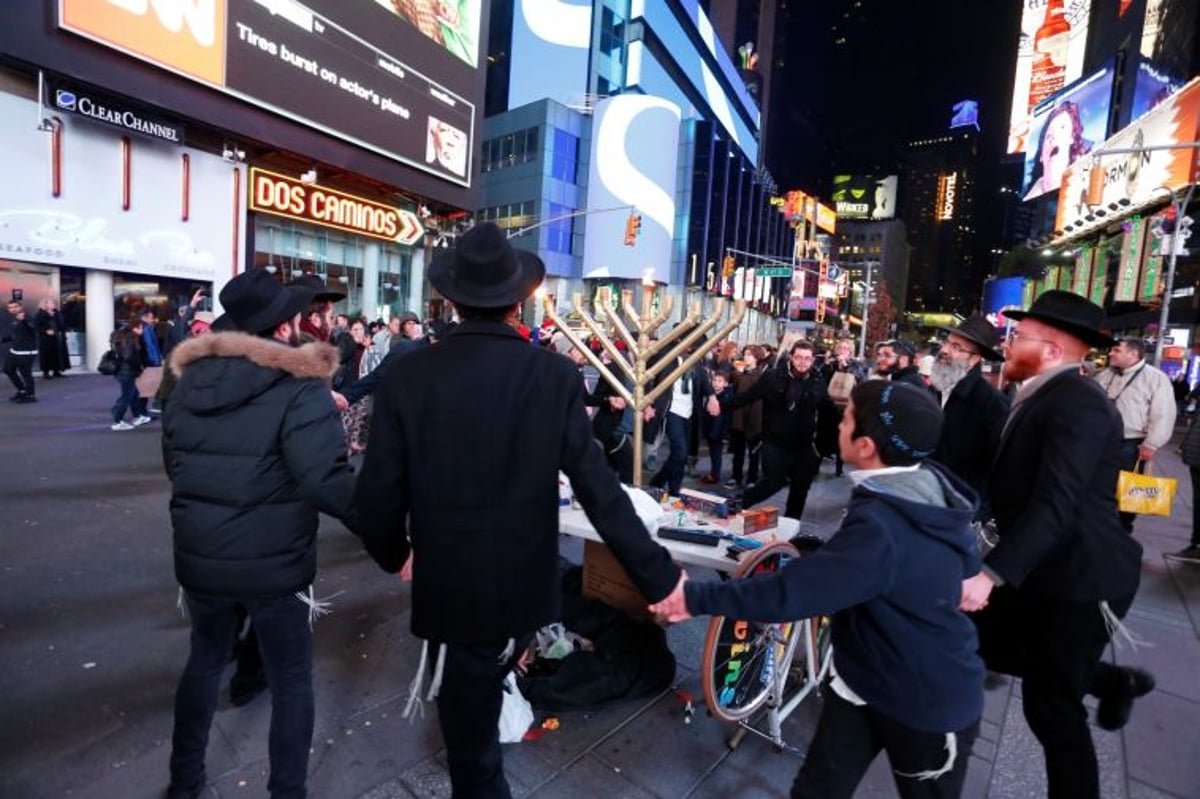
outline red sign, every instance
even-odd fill
[[[412,212],[328,188],[306,183],[294,178],[253,167],[250,171],[249,192],[249,210],[259,211],[333,228],[356,234],[412,246],[424,235],[424,229],[418,217]]]

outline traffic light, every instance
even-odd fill
[[[732,277],[736,270],[736,263],[734,258],[731,254],[727,254],[723,259],[722,264],[722,275],[725,277]]]
[[[624,240],[625,246],[634,246],[641,229],[642,223],[642,218],[640,214],[631,213],[628,217],[626,222]]]

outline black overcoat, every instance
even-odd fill
[[[1139,583],[1142,547],[1119,524],[1116,496],[1123,423],[1115,407],[1096,383],[1071,369],[1049,378],[1031,397],[1015,406],[1006,427],[989,483],[988,496],[998,525],[999,543],[985,558],[985,564],[1006,581],[1028,595],[1066,601],[1107,600],[1133,596]]]
[[[583,379],[574,363],[562,355],[530,345],[504,322],[466,321],[438,343],[394,360],[376,394],[370,436],[355,498],[360,533],[369,552],[384,570],[396,573],[413,552],[412,630],[418,637],[445,643],[490,642],[523,635],[560,618],[558,472],[565,472],[590,520],[644,595],[652,602],[667,596],[680,576],[667,551],[651,540],[593,437],[584,404]]]
[[[943,407],[944,418],[942,431],[938,446],[933,457],[963,480],[982,497],[986,493],[988,479],[998,448],[1009,407],[1008,400],[983,377],[981,367],[977,364],[951,390],[950,396]],[[981,506],[981,515],[986,516],[989,510],[985,501]]]

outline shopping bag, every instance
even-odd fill
[[[136,379],[136,386],[139,393],[139,397],[146,398],[151,398],[155,397],[162,381],[163,375],[163,366],[153,366],[151,367],[146,367]]]
[[[525,734],[534,721],[534,715],[529,701],[525,699],[517,685],[515,674],[511,671],[505,678],[503,684],[503,702],[499,722],[499,738],[501,743],[513,743],[522,741]]]
[[[1172,478],[1158,477],[1148,474],[1137,473],[1135,465],[1135,471],[1120,471],[1118,481],[1118,493],[1119,509],[1123,512],[1147,515],[1169,516],[1177,487],[1177,480]]]

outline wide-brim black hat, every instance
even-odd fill
[[[331,290],[319,276],[312,274],[305,274],[286,285],[310,289],[313,293],[312,302],[329,302],[336,303],[346,298],[346,293]]]
[[[967,318],[955,328],[939,327],[941,331],[948,334],[953,333],[967,339],[977,346],[983,358],[990,361],[1003,361],[1004,357],[998,350],[1001,339],[1001,332],[985,318],[982,314],[976,313]]]
[[[435,257],[429,267],[428,278],[434,289],[453,302],[475,308],[499,308],[519,303],[531,295],[545,277],[545,265],[537,255],[527,251],[515,249],[509,244],[503,231],[493,223],[485,222],[476,225],[457,239],[455,247]]]
[[[1115,342],[1112,336],[1100,329],[1106,315],[1101,307],[1081,296],[1064,290],[1052,290],[1041,294],[1027,311],[1004,311],[1005,317],[1017,321],[1027,318],[1038,321],[1074,336],[1090,346],[1100,348],[1112,346]]]
[[[218,330],[236,330],[256,334],[273,328],[297,315],[309,307],[313,301],[314,293],[310,287],[294,284],[283,286],[265,269],[256,268],[237,276],[227,283],[220,293],[219,298],[225,313],[215,321],[213,327]]]

